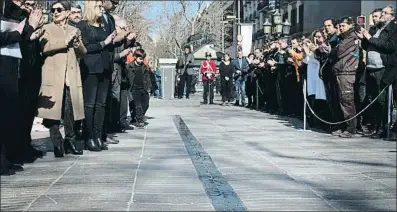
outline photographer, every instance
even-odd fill
[[[256,98],[254,98],[256,91],[256,79],[255,70],[256,70],[259,63],[259,61],[253,53],[250,53],[247,58],[247,59],[249,66],[246,83],[246,95],[248,99],[248,103],[246,107],[249,108],[253,108],[255,105],[256,107]],[[259,49],[254,50],[256,51],[255,54],[259,56]]]
[[[265,57],[266,62],[265,67],[265,75],[264,73],[265,87],[264,92],[267,93],[266,104],[265,111],[266,111],[272,114],[276,112],[279,108],[278,102],[277,87],[277,79],[276,62],[274,59],[276,54],[278,50],[278,43],[276,42],[272,42],[269,47],[268,53]]]
[[[393,85],[394,94],[396,94],[397,86],[397,51],[396,53],[397,45],[397,23],[395,20],[395,12],[393,6],[388,6],[383,8],[379,22],[376,28],[371,28],[369,32],[362,28],[356,31],[357,36],[362,40],[363,49],[367,49],[367,67],[370,75],[376,83],[372,96],[377,94],[389,84]],[[378,129],[376,133],[371,137],[376,138],[381,138],[385,136],[387,128],[386,124],[388,120],[388,113],[387,94],[383,94],[379,99],[378,103],[380,107],[379,114],[377,114],[376,124]],[[394,140],[397,138],[397,125],[394,123],[392,130],[391,139]]]

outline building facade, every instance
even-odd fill
[[[348,0],[344,1],[326,0],[312,0],[308,1],[302,0],[243,0],[242,7],[243,14],[241,19],[243,23],[252,23],[254,27],[253,36],[253,47],[261,47],[265,41],[263,25],[267,17],[271,23],[271,16],[277,8],[282,16],[282,21],[288,20],[291,24],[290,35],[295,36],[312,32],[313,30],[318,29],[323,26],[323,19],[330,18],[338,19],[344,16],[349,16],[355,18],[361,15],[367,16],[367,21],[368,23],[370,13],[376,8],[381,8],[390,5],[396,7],[396,1],[394,0],[373,1],[361,0]]]

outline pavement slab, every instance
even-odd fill
[[[68,155],[63,158],[54,158],[48,130],[41,125],[41,120],[36,118],[32,133],[35,148],[48,152],[46,156],[32,164],[25,164],[24,171],[12,176],[1,176],[1,211],[165,211],[212,211],[216,210],[259,211],[343,211],[347,210],[360,211],[396,211],[396,142],[369,139],[357,136],[351,139],[343,139],[326,134],[309,130],[303,131],[301,121],[291,118],[280,117],[239,107],[212,105],[200,105],[200,95],[194,95],[188,100],[169,100],[151,99],[148,115],[154,117],[144,129],[138,129],[118,134],[119,144],[110,146],[108,151],[96,152],[85,151],[83,156]]]

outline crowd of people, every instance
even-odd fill
[[[110,13],[118,6],[118,0],[104,0],[84,1],[84,13],[80,6],[64,1],[56,1],[51,4],[52,22],[44,24],[43,14],[34,0],[7,0],[0,20],[16,27],[0,32],[0,47],[5,48],[15,44],[19,45],[22,58],[11,55],[0,55],[0,103],[1,165],[1,175],[11,175],[23,170],[23,164],[33,162],[45,154],[32,147],[31,131],[35,117],[43,118],[43,124],[49,131],[55,157],[62,157],[66,154],[82,155],[84,150],[95,151],[107,150],[109,145],[118,143],[117,133],[144,127],[147,123],[150,94],[161,97],[161,78],[159,70],[149,64],[145,51],[137,40],[138,34],[132,31],[125,20]],[[264,111],[273,114],[303,118],[305,96],[312,113],[307,113],[310,127],[325,129],[335,136],[349,138],[357,133],[374,138],[385,138],[388,125],[388,86],[392,84],[394,97],[397,97],[397,23],[395,19],[395,9],[389,6],[372,11],[374,25],[368,30],[354,23],[352,17],[344,17],[339,20],[325,19],[323,28],[316,30],[309,36],[285,38],[270,41],[262,48],[258,48],[246,57],[240,51],[233,60],[228,52],[223,55],[221,65],[217,66],[210,53],[206,53],[206,60],[201,62],[200,73],[203,84],[203,104],[214,104],[214,93],[217,78],[221,85],[222,105],[236,105]],[[175,90],[177,98],[189,97],[196,72],[194,58],[190,48],[186,46],[177,64],[179,82]],[[397,124],[393,124],[389,138],[397,140]],[[364,113],[360,113],[369,103],[373,103]],[[59,131],[63,125],[65,137]],[[303,95],[304,85],[307,95]],[[131,120],[127,120],[129,110]]]
[[[306,80],[308,106],[312,109],[314,113],[307,113],[308,122],[311,127],[325,130],[335,136],[350,138],[357,133],[373,138],[385,138],[388,130],[388,86],[392,84],[394,97],[397,97],[397,24],[395,18],[395,10],[391,5],[384,8],[375,9],[372,14],[374,24],[367,30],[354,22],[352,17],[344,17],[339,20],[328,18],[324,20],[323,28],[313,31],[310,36],[283,38],[268,42],[263,48],[259,48],[244,58],[242,52],[237,52],[237,58],[231,60],[229,54],[225,54],[219,67],[219,71],[221,83],[222,105],[227,105],[235,99],[234,105],[245,106],[284,116],[291,116],[303,119],[304,103],[303,87]],[[210,104],[213,104],[213,90],[208,91],[208,87],[212,88],[214,71],[216,69],[211,62],[211,55],[207,55],[207,60],[202,63],[201,70],[204,87],[204,104],[210,91]],[[389,137],[392,141],[397,139],[397,124],[393,124]],[[368,109],[361,113],[360,112],[371,103]]]
[[[78,4],[74,5],[67,1],[53,1],[51,7],[52,19],[51,23],[45,23],[42,11],[34,0],[7,0],[0,21],[16,27],[0,31],[0,48],[7,48],[18,43],[22,58],[14,55],[0,55],[0,106],[1,116],[0,120],[1,148],[1,175],[12,175],[22,170],[25,163],[31,163],[44,156],[44,152],[37,150],[32,146],[31,130],[36,116],[42,118],[44,126],[49,129],[49,135],[54,147],[54,157],[62,157],[66,154],[83,155],[83,150],[96,151],[108,150],[109,144],[118,144],[117,133],[144,127],[147,123],[146,111],[149,107],[149,97],[157,88],[156,73],[152,69],[146,58],[146,53],[138,41],[138,34],[132,31],[124,19],[111,13],[118,6],[118,0],[104,0],[84,1],[84,12]],[[65,137],[62,136],[60,129],[63,125]],[[127,119],[129,109],[131,120]]]

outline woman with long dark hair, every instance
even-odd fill
[[[229,54],[224,54],[223,60],[219,66],[219,70],[221,81],[222,101],[222,105],[226,105],[225,104],[229,105],[232,100],[233,77],[235,70],[234,66],[231,63]]]

